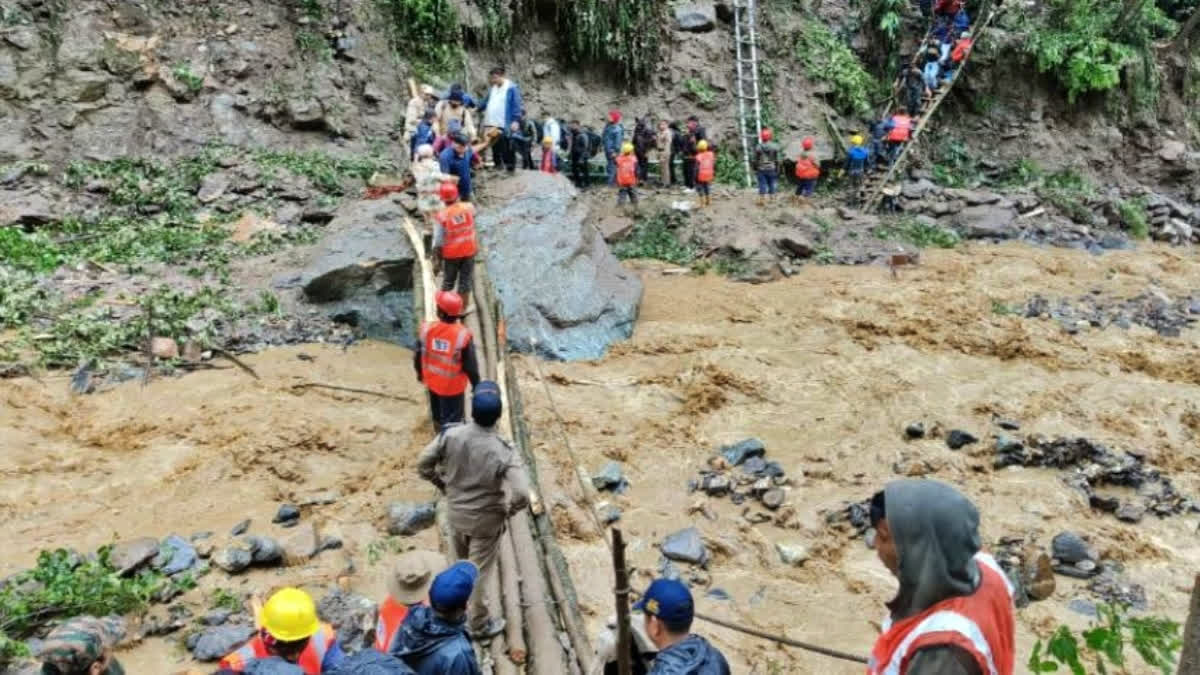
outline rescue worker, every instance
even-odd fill
[[[695,156],[696,171],[695,180],[695,187],[702,207],[711,205],[711,184],[715,177],[715,153],[709,149],[709,144],[707,140],[700,140],[696,145],[697,154]]]
[[[851,186],[857,200],[857,192],[862,183],[869,159],[869,152],[864,146],[864,138],[857,134],[850,138],[850,147],[847,153],[846,172],[850,179]]]
[[[760,131],[760,140],[755,149],[754,162],[757,178],[759,195],[757,204],[762,207],[767,199],[773,199],[778,187],[778,177],[779,157],[781,150],[779,145],[773,141],[773,131],[769,128],[765,128]]]
[[[899,591],[887,605],[889,611],[870,656],[868,675],[892,673],[899,675],[1011,675],[1014,671],[1014,611],[1011,583],[994,559],[980,550],[979,513],[975,506],[953,487],[939,481],[905,479],[889,483],[871,499],[870,519],[876,530],[875,548],[880,561],[899,582]]]
[[[462,422],[464,418],[464,394],[469,382],[473,388],[479,381],[479,371],[472,336],[468,328],[460,322],[464,309],[464,301],[458,293],[451,291],[440,291],[435,294],[438,322],[422,324],[419,341],[414,352],[414,365],[418,380],[425,384],[429,392],[431,414],[435,429],[439,433],[449,424]]]
[[[696,181],[696,161],[697,145],[700,140],[706,140],[706,133],[704,128],[699,125],[698,118],[693,115],[688,117],[686,124],[686,132],[683,137],[682,146],[684,159],[683,165],[685,185],[689,189],[694,189]]]
[[[344,655],[332,627],[319,621],[314,603],[309,593],[297,588],[283,588],[272,595],[263,606],[259,617],[260,627],[257,635],[240,648],[222,659],[219,667],[241,673],[245,672],[247,664],[255,660],[276,657],[297,665],[307,675],[317,675],[331,671],[342,663]]]
[[[514,121],[519,125],[523,109],[521,93],[519,87],[507,77],[505,67],[495,66],[489,72],[490,88],[486,97],[479,103],[479,108],[483,113],[483,131],[486,138],[496,137],[493,158],[496,168],[503,166],[509,173],[515,172],[517,145],[512,137],[510,129]]]
[[[624,128],[620,123],[622,116],[619,110],[610,110],[608,118],[608,122],[602,131],[602,141],[606,159],[606,171],[608,185],[617,185],[616,174],[617,159],[624,145]]]
[[[544,173],[554,174],[559,172],[559,158],[556,152],[554,138],[549,135],[542,139],[542,154],[540,164],[540,170]]]
[[[429,605],[416,605],[409,613],[402,625],[390,653],[403,661],[419,675],[477,675],[481,672],[465,624],[468,604],[485,593],[474,594],[474,588],[485,586],[479,582],[480,572],[472,562],[460,561],[441,572],[432,581],[428,595]]]
[[[124,675],[124,670],[113,654],[113,647],[124,637],[125,631],[123,620],[117,617],[98,618],[90,616],[79,616],[68,620],[53,629],[40,644],[36,655],[43,664],[39,672],[48,675]]]
[[[973,45],[973,41],[971,36],[971,32],[968,30],[963,32],[961,36],[955,43],[946,62],[943,72],[944,81],[948,83],[953,80],[955,73],[968,56]]]
[[[622,206],[627,198],[631,202],[632,206],[636,208],[638,201],[636,186],[638,178],[638,168],[639,162],[634,153],[634,147],[632,143],[625,142],[620,149],[620,155],[616,160],[616,183],[618,187],[618,196],[617,203],[618,207]]]
[[[403,554],[397,559],[392,574],[388,579],[388,595],[380,605],[375,634],[375,649],[388,654],[395,643],[402,624],[412,609],[426,602],[434,576],[438,571],[446,569],[447,561],[443,555],[434,551],[414,550]]]
[[[476,127],[471,112],[464,104],[464,94],[460,91],[452,91],[447,99],[439,102],[435,110],[438,131],[439,135],[448,135],[450,131],[449,126],[451,121],[456,120],[460,123],[462,132],[466,135],[468,141],[477,137]]]
[[[912,118],[904,112],[903,108],[897,108],[895,112],[885,125],[889,165],[895,162],[903,147],[911,138],[913,127]]]
[[[577,188],[584,189],[589,185],[588,162],[591,156],[590,139],[588,133],[580,125],[580,120],[572,120],[569,125],[570,144],[569,153],[572,181]]]
[[[802,151],[796,162],[795,175],[798,181],[798,185],[795,193],[797,203],[809,205],[809,199],[814,193],[816,184],[820,174],[819,161],[813,152],[814,142],[813,137],[805,137],[802,142]]]
[[[730,668],[723,654],[702,637],[689,632],[694,619],[694,602],[690,590],[679,580],[656,579],[632,609],[644,612],[645,632],[659,650],[648,675],[730,675]]]
[[[667,120],[659,120],[656,138],[657,157],[659,165],[659,185],[665,187],[671,184],[674,171],[672,164],[672,152],[674,135]]]
[[[486,588],[497,571],[498,549],[509,517],[527,507],[529,496],[529,481],[524,467],[511,445],[497,434],[495,425],[503,411],[499,388],[494,382],[478,383],[472,399],[472,423],[447,426],[420,454],[417,464],[419,474],[444,492],[456,556],[461,560],[470,560],[479,571],[481,588]],[[480,640],[493,637],[505,628],[504,618],[490,616],[484,592],[471,597],[468,620],[472,636]],[[435,593],[430,592],[434,607],[442,607]]]

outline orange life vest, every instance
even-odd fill
[[[409,612],[409,606],[397,602],[389,595],[379,609],[376,630],[375,648],[382,653],[389,653],[390,649],[399,633],[400,628]]]
[[[442,256],[447,259],[456,259],[469,258],[475,255],[477,251],[477,246],[475,234],[474,208],[470,203],[457,202],[441,210],[436,216],[443,229]]]
[[[616,176],[618,186],[623,187],[632,187],[636,185],[637,179],[636,172],[637,160],[634,155],[621,155],[616,160],[617,171]]]
[[[457,396],[465,393],[469,380],[463,369],[463,352],[472,337],[470,331],[460,323],[439,322],[422,324],[420,335],[422,344],[422,379],[431,392],[441,396]]]
[[[336,640],[336,632],[327,624],[321,624],[317,633],[312,636],[296,664],[307,675],[321,675],[324,657]],[[252,660],[269,658],[271,655],[260,636],[256,635],[242,647],[223,658],[219,663],[219,668],[243,672],[247,664]]]
[[[892,117],[893,128],[889,132],[887,140],[895,142],[904,142],[910,139],[912,124],[912,119],[907,115],[899,114]]]
[[[972,40],[968,38],[961,38],[956,43],[951,53],[951,60],[955,63],[961,63],[966,57],[972,46]]]
[[[715,176],[715,155],[710,149],[696,154],[697,170],[697,180],[702,183],[711,183]]]
[[[801,180],[811,180],[819,178],[820,174],[819,165],[814,161],[809,153],[805,151],[798,159],[796,163],[795,176]]]
[[[910,661],[919,649],[942,645],[957,646],[971,654],[984,675],[1012,675],[1014,668],[1015,633],[1012,586],[997,562],[989,555],[979,552],[975,557],[981,576],[981,584],[972,595],[953,597],[936,604],[919,614],[893,624],[885,619],[883,634],[877,640],[872,651],[867,671],[868,675],[905,675]]]

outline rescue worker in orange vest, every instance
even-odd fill
[[[696,145],[697,153],[695,157],[696,169],[696,189],[702,207],[711,205],[711,184],[715,177],[715,154],[709,147],[708,140],[700,140]]]
[[[448,181],[439,186],[439,195],[446,207],[436,214],[433,241],[434,260],[440,262],[444,272],[442,290],[448,291],[456,289],[464,299],[469,297],[472,289],[474,258],[477,251],[474,207],[471,203],[459,201],[459,192],[456,184]]]
[[[392,575],[388,579],[388,597],[380,604],[375,634],[375,648],[384,653],[391,651],[401,627],[411,608],[426,603],[430,587],[436,574],[449,565],[444,555],[432,551],[414,550],[402,554],[396,561]]]
[[[257,618],[260,625],[258,634],[243,646],[222,659],[219,665],[221,669],[242,673],[252,661],[276,658],[295,664],[307,675],[317,675],[335,670],[345,658],[332,627],[319,621],[315,605],[309,593],[297,588],[285,588],[278,591],[267,600]]]
[[[813,195],[817,181],[820,175],[819,161],[813,152],[814,142],[813,137],[805,137],[802,142],[802,151],[796,162],[795,173],[798,183],[795,195],[796,202],[802,204],[809,204],[809,198]]]
[[[870,656],[867,675],[1013,675],[1015,642],[1013,589],[1005,573],[991,556],[980,551],[979,513],[975,506],[953,487],[935,480],[894,480],[870,500],[870,519],[876,531],[875,547],[880,560],[899,581],[897,596],[887,604],[889,611]]]
[[[885,126],[889,163],[894,163],[900,153],[903,146],[911,139],[913,127],[912,118],[901,108],[897,108],[895,113],[889,119]]]
[[[621,153],[616,159],[616,183],[618,187],[618,198],[617,203],[618,207],[622,206],[627,198],[636,210],[638,199],[636,191],[638,168],[638,161],[634,153],[634,147],[632,143],[625,142],[620,149]]]
[[[461,322],[464,306],[462,297],[454,291],[439,291],[435,296],[438,318],[438,322],[422,324],[420,331],[420,338],[414,353],[414,364],[418,380],[425,384],[429,392],[432,419],[436,432],[440,433],[446,425],[463,422],[465,402],[464,396],[468,383],[473,387],[479,382],[479,371],[471,333]]]

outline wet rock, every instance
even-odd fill
[[[252,637],[256,631],[252,626],[224,625],[205,629],[197,634],[192,651],[193,656],[197,661],[208,662],[218,661]]]
[[[237,574],[249,568],[253,561],[253,554],[243,545],[232,545],[224,548],[212,555],[211,562],[219,568],[230,574]]]
[[[663,542],[661,547],[663,555],[668,559],[702,566],[706,565],[709,559],[709,554],[699,531],[695,527],[691,527],[676,532],[666,537]]]
[[[772,510],[778,509],[784,502],[786,498],[786,494],[784,490],[777,488],[773,488],[763,493],[761,499],[763,505]]]
[[[153,356],[158,359],[174,359],[179,357],[179,347],[177,342],[173,339],[159,336],[151,339],[150,344],[150,351]]]
[[[1126,502],[1119,507],[1115,513],[1117,519],[1129,523],[1137,523],[1141,521],[1146,514],[1147,508],[1142,504],[1131,502]]]
[[[1027,558],[1024,568],[1024,586],[1029,597],[1033,600],[1041,601],[1052,596],[1056,587],[1054,572],[1050,557],[1044,553],[1038,553]]]
[[[234,526],[231,530],[230,535],[233,536],[239,536],[243,534],[248,530],[251,523],[251,519],[245,519]]]
[[[807,546],[802,543],[796,542],[776,542],[775,547],[781,561],[785,564],[799,567],[810,558],[810,553]]]
[[[290,504],[282,504],[278,509],[276,514],[271,522],[278,524],[286,524],[290,522],[298,521],[301,515],[300,510],[297,506]]]
[[[369,639],[373,638],[377,609],[376,603],[366,597],[346,591],[337,590],[323,597],[318,604],[318,614],[321,619],[331,624],[337,632],[338,642],[347,653],[354,654],[369,645]]]
[[[729,477],[719,474],[711,474],[704,477],[701,483],[700,488],[709,495],[715,497],[720,497],[724,496],[730,492],[732,488],[732,482]]]
[[[31,193],[16,194],[7,192],[0,195],[0,227],[5,227],[21,225],[28,226],[43,225],[57,220],[56,215],[52,209],[49,201],[44,195],[35,192]]]
[[[216,609],[207,613],[200,618],[200,622],[204,625],[209,626],[217,626],[225,624],[233,613],[230,609]]]
[[[344,203],[328,226],[330,232],[301,273],[299,280],[307,299],[320,305],[325,312],[339,322],[354,326],[370,337],[407,345],[416,329],[412,306],[412,276],[415,257],[407,238],[396,234],[397,225],[407,214],[389,199]]]
[[[731,466],[738,466],[751,457],[762,457],[765,453],[765,446],[760,439],[750,438],[728,446],[724,446],[720,449],[720,453]]]
[[[488,249],[486,267],[503,307],[510,346],[521,352],[535,352],[544,357],[566,360],[600,358],[611,343],[630,337],[644,290],[638,276],[622,267],[594,226],[587,204],[564,176],[520,171],[515,176],[488,183],[497,206],[482,211],[476,219],[481,238]]]
[[[1187,154],[1187,147],[1184,142],[1176,140],[1165,140],[1160,149],[1158,155],[1163,161],[1170,163],[1180,162]]]
[[[210,539],[205,539],[194,542],[193,546],[198,557],[202,559],[206,559],[210,558],[215,549],[215,543]]]
[[[1099,616],[1098,610],[1096,604],[1087,600],[1080,598],[1074,598],[1067,603],[1067,608],[1072,611],[1087,617],[1096,618]]]
[[[193,613],[186,607],[182,605],[175,605],[170,607],[154,607],[143,617],[140,632],[141,636],[161,636],[176,632],[188,625]]]
[[[1010,431],[1016,431],[1021,429],[1020,424],[1012,420],[1000,419],[995,423],[1001,428]]]
[[[958,450],[967,445],[977,443],[978,438],[966,431],[956,429],[949,432],[946,441],[947,446],[953,450]]]
[[[618,521],[622,515],[621,509],[614,505],[610,504],[597,505],[598,516],[602,524],[608,525]]]
[[[622,468],[620,463],[615,461],[609,461],[600,472],[592,477],[592,482],[595,488],[599,490],[610,490],[620,493],[624,491],[628,484],[622,472]]]
[[[320,545],[318,551],[337,550],[343,548],[344,544],[341,538],[331,535],[326,535],[321,538]]]
[[[301,564],[319,553],[321,541],[315,523],[307,523],[282,541],[280,546],[282,551],[283,558],[288,565],[294,565]]]
[[[197,200],[203,204],[208,204],[214,202],[226,193],[230,186],[230,176],[222,172],[206,175],[202,181],[197,196]]]
[[[436,518],[436,503],[394,502],[388,506],[387,515],[387,529],[390,534],[395,535],[410,536],[433,525]]]
[[[1098,558],[1097,554],[1082,537],[1073,532],[1065,531],[1057,535],[1052,539],[1051,548],[1053,558],[1065,564],[1072,565],[1081,561],[1090,561],[1095,562]]]
[[[996,452],[1001,454],[1010,453],[1018,453],[1023,451],[1023,442],[1004,434],[997,434],[995,437],[995,448]]]
[[[169,576],[177,574],[190,569],[198,563],[198,555],[192,544],[177,535],[170,535],[163,541],[158,553],[152,565],[161,572]]]
[[[708,32],[714,29],[716,20],[715,9],[712,4],[689,3],[675,7],[675,26],[677,30],[689,32]]]
[[[112,547],[108,558],[120,576],[128,575],[156,556],[159,551],[159,541],[152,537],[143,537],[141,538],[119,542]]]
[[[244,539],[252,555],[253,564],[262,565],[273,565],[283,561],[283,549],[279,542],[271,537],[252,535]]]
[[[966,239],[1012,239],[1020,232],[1017,226],[1017,212],[1014,208],[991,206],[973,206],[964,209],[953,217],[953,223]]]
[[[1111,569],[1105,569],[1087,584],[1088,591],[1107,604],[1128,606],[1135,610],[1144,611],[1148,606],[1144,587],[1123,578],[1117,570]]]
[[[919,439],[924,437],[926,432],[924,424],[921,422],[914,422],[906,425],[905,432],[906,438],[911,439]]]

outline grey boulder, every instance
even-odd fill
[[[713,4],[692,3],[676,6],[675,11],[675,21],[677,30],[689,32],[708,32],[714,29],[716,18],[715,8]]]
[[[117,570],[119,575],[129,574],[156,556],[159,552],[159,541],[152,537],[143,537],[136,539],[123,541],[114,545],[110,551],[109,560],[113,567]]]
[[[953,217],[953,223],[966,239],[1010,239],[1018,236],[1017,218],[1018,214],[1015,209],[1008,207],[990,206],[983,205],[969,207],[964,209]]]
[[[407,536],[415,534],[433,525],[436,519],[436,504],[430,503],[395,502],[389,505],[387,513],[388,530],[389,534]]]
[[[197,551],[191,543],[177,535],[171,535],[164,539],[153,564],[156,569],[167,575],[174,575],[190,569],[198,563]]]
[[[1085,561],[1095,562],[1099,557],[1081,536],[1073,532],[1067,531],[1055,536],[1052,541],[1052,554],[1053,558],[1063,563],[1070,565]]]
[[[666,537],[663,542],[661,548],[663,554],[667,559],[705,566],[710,558],[699,531],[695,527],[691,527],[676,532]]]
[[[321,619],[328,622],[335,628],[339,643],[346,652],[351,654],[360,651],[369,644],[368,635],[373,635],[377,610],[376,603],[361,595],[346,591],[336,590],[323,597],[318,604],[318,613]]]
[[[210,662],[219,660],[249,639],[254,634],[255,630],[252,626],[230,625],[224,625],[206,629],[199,634],[192,649],[193,657],[202,662]]]

